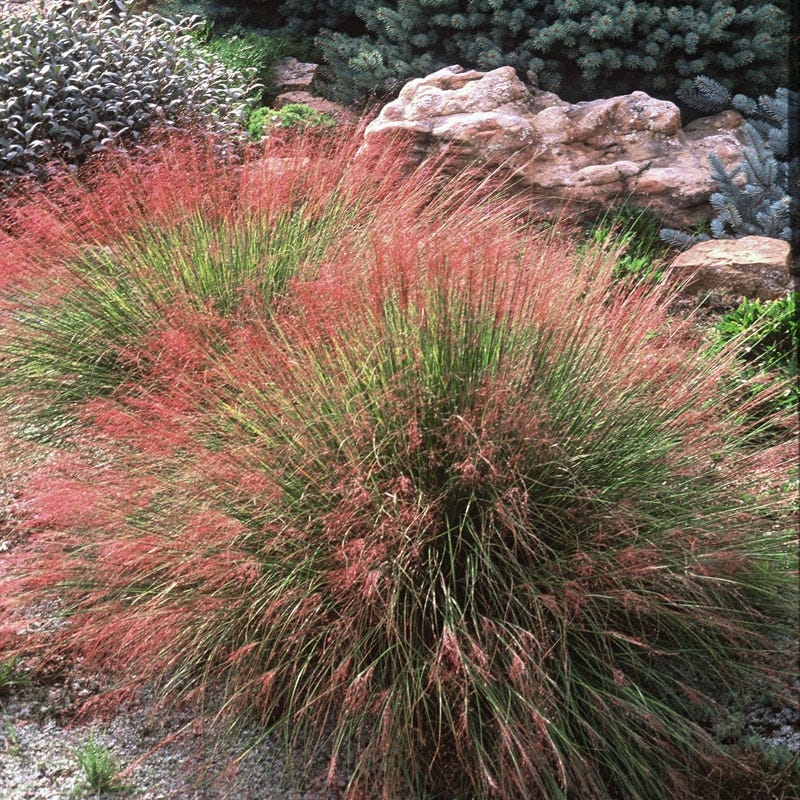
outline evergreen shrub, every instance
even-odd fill
[[[279,7],[290,28],[319,31],[318,44],[331,68],[340,92],[351,98],[395,90],[404,82],[453,63],[484,70],[511,64],[523,77],[530,71],[537,74],[541,86],[573,102],[641,90],[671,100],[677,88],[703,73],[733,88],[769,92],[786,81],[786,14],[770,3],[741,0],[694,0],[671,6],[647,0],[528,0],[523,3],[510,0],[387,0],[378,4],[354,0],[332,3],[286,0]]]
[[[670,245],[684,249],[711,238],[738,238],[751,235],[780,238],[792,243],[796,248],[800,242],[800,154],[791,139],[792,131],[798,130],[799,94],[782,86],[772,95],[762,95],[756,100],[741,94],[733,96],[726,87],[706,76],[700,76],[695,79],[691,88],[680,92],[681,99],[690,106],[706,114],[714,114],[728,108],[734,108],[745,116],[743,134],[745,141],[740,164],[728,171],[716,155],[711,154],[712,174],[719,187],[709,200],[716,213],[710,224],[710,234],[692,234],[672,229],[663,229],[660,234],[662,239]]]
[[[348,798],[643,798],[661,800],[690,797],[690,778],[728,760],[708,732],[719,695],[768,676],[766,656],[790,633],[796,553],[784,484],[794,459],[794,443],[765,447],[726,386],[736,363],[732,348],[706,359],[688,321],[669,318],[670,287],[617,281],[613,247],[576,250],[576,236],[520,225],[519,207],[429,167],[410,174],[402,154],[357,155],[358,139],[268,140],[260,159],[189,169],[191,147],[181,141],[149,170],[125,161],[93,176],[91,188],[17,208],[18,227],[0,249],[3,375],[2,398],[25,415],[68,412],[60,444],[20,488],[18,530],[27,545],[1,556],[0,653],[18,624],[31,665],[79,655],[85,668],[119,676],[120,692],[155,681],[166,698],[197,700],[197,709],[280,733],[304,766],[325,750],[329,766],[321,778]],[[86,321],[131,368],[110,389],[61,400],[62,386],[82,383],[93,365],[67,362],[56,380],[50,366],[82,343],[38,322],[86,299],[87,277],[125,300],[132,285],[146,310],[125,318],[132,303],[85,305]],[[262,279],[285,253],[287,220],[317,220],[334,207],[344,224],[319,226],[318,251],[291,253],[287,279],[265,296]],[[16,616],[32,601],[53,596],[63,605],[64,626],[32,629]],[[237,248],[183,225],[195,209],[214,231],[237,231]],[[151,259],[153,231],[175,231],[175,257]],[[253,252],[252,264],[242,270],[238,254]],[[131,332],[116,338],[120,315]],[[13,432],[27,435],[23,415]]]

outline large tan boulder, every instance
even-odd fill
[[[686,281],[685,292],[701,295],[718,292],[723,292],[729,295],[767,300],[779,298],[792,290],[795,279],[791,273],[791,247],[785,240],[756,236],[748,236],[738,239],[711,240],[698,243],[675,258],[671,266],[671,272],[674,279],[680,282]]]
[[[420,160],[447,151],[453,155],[454,169],[478,165],[509,170],[545,213],[555,212],[569,200],[572,212],[594,214],[597,207],[625,201],[651,208],[668,227],[684,228],[713,212],[707,200],[716,188],[708,156],[714,152],[729,169],[740,160],[742,116],[727,111],[682,127],[678,108],[672,103],[655,99],[642,92],[570,105],[555,95],[524,84],[510,66],[483,73],[452,66],[408,83],[365,130],[365,149],[380,145],[386,138],[402,134],[410,138],[412,150]]]

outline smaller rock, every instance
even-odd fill
[[[279,60],[274,66],[271,82],[271,89],[277,94],[294,91],[308,91],[313,83],[319,65],[314,63],[303,63],[292,57]]]
[[[337,123],[354,126],[359,122],[356,114],[344,106],[329,100],[315,96],[306,91],[294,91],[281,93],[274,100],[272,104],[274,108],[279,109],[287,105],[296,103],[306,105],[319,112],[329,115],[335,119]]]
[[[721,291],[742,297],[765,300],[777,299],[792,290],[794,281],[790,272],[791,260],[791,249],[789,243],[780,239],[756,236],[749,236],[738,239],[723,239],[700,242],[681,254],[672,262],[671,269],[674,278],[680,281],[688,280],[684,288],[687,293],[702,294]]]

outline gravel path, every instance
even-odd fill
[[[122,708],[113,717],[79,723],[71,721],[76,710],[97,693],[98,683],[77,673],[67,679],[37,686],[13,686],[0,697],[0,800],[75,800],[88,797],[145,800],[334,800],[336,793],[323,791],[311,781],[305,788],[293,788],[284,775],[285,762],[280,744],[267,740],[248,753],[237,765],[236,757],[248,749],[247,731],[232,738],[213,737],[192,722],[191,708],[156,709],[151,697],[140,697]],[[789,691],[796,699],[778,707],[755,703],[744,711],[740,729],[734,738],[759,737],[766,747],[784,747],[800,753],[800,680]],[[91,739],[108,750],[121,769],[125,791],[98,795],[83,791],[84,775],[75,754]],[[324,759],[311,766],[310,775],[324,775]]]
[[[223,744],[204,735],[204,731],[192,724],[189,710],[175,708],[157,713],[148,698],[132,704],[111,718],[76,724],[69,723],[70,708],[91,697],[90,682],[76,678],[62,685],[14,690],[12,697],[0,697],[0,799],[5,800],[74,800],[87,797],[131,798],[137,800],[322,800],[333,795],[313,789],[313,783],[304,790],[293,788],[283,775],[284,761],[280,746],[267,741],[248,753],[237,766],[236,759],[248,746],[244,733]],[[121,771],[122,791],[97,795],[86,790],[85,775],[75,754],[92,741],[108,750]],[[325,768],[319,763],[318,775]]]

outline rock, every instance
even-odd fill
[[[740,161],[742,116],[731,110],[682,127],[679,110],[673,103],[655,99],[642,92],[575,104],[566,103],[553,93],[538,91],[534,76],[528,76],[529,86],[520,81],[512,67],[502,67],[485,73],[452,66],[406,84],[395,101],[388,103],[365,131],[364,149],[379,145],[386,137],[407,134],[414,157],[420,160],[447,151],[453,158],[453,170],[480,165],[507,170],[545,213],[554,213],[567,202],[577,216],[594,216],[598,207],[627,202],[650,208],[667,226],[681,229],[714,214],[708,201],[715,188],[708,156],[714,152],[728,169]]]
[[[270,87],[275,94],[293,91],[309,91],[314,79],[319,65],[314,63],[303,63],[292,57],[288,57],[280,60],[274,64]]]
[[[306,91],[284,92],[276,97],[272,104],[274,108],[278,109],[289,104],[298,103],[308,106],[321,113],[330,115],[340,124],[356,126],[359,120],[356,114],[342,105],[323,98],[317,97]]]
[[[795,279],[791,276],[791,247],[785,240],[756,236],[748,236],[738,239],[710,240],[698,243],[676,257],[671,266],[672,277],[679,282],[688,281],[685,292],[695,294],[705,294],[719,292],[737,296],[767,300],[779,298],[791,290]]]

